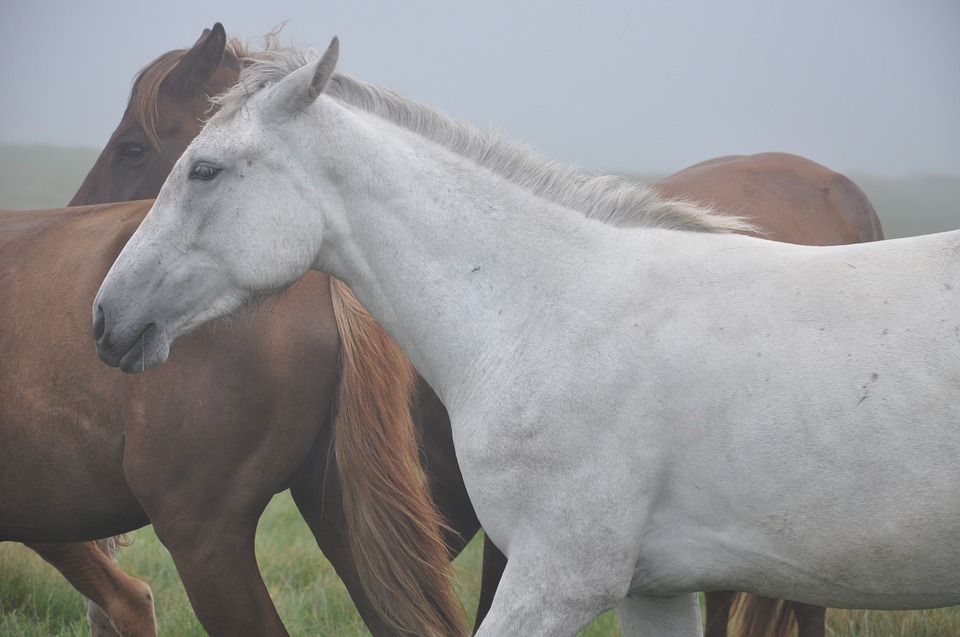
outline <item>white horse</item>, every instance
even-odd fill
[[[402,346],[450,411],[458,459],[481,523],[510,561],[480,635],[573,635],[602,611],[616,606],[627,635],[698,635],[701,631],[696,590],[733,589],[836,607],[921,608],[960,604],[960,232],[853,246],[814,249],[719,232],[692,232],[668,227],[687,223],[660,217],[645,227],[641,210],[631,229],[617,228],[551,203],[415,133],[323,95],[337,58],[336,39],[322,58],[293,71],[280,60],[253,66],[176,165],[152,210],[108,274],[94,302],[94,330],[101,359],[131,372],[162,363],[175,337],[292,282],[310,267],[341,277]]]

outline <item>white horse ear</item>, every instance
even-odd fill
[[[338,60],[339,46],[338,38],[334,37],[324,54],[318,60],[307,64],[291,73],[272,88],[264,103],[264,108],[268,117],[282,121],[293,116],[312,104],[323,91],[333,74]]]

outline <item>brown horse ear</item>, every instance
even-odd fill
[[[226,38],[225,31],[221,23],[217,22],[212,29],[205,29],[192,48],[188,50],[180,61],[163,82],[163,86],[178,95],[194,95],[204,83],[212,77],[220,66],[223,60],[226,44]]]

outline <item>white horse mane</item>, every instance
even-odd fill
[[[526,145],[506,138],[496,130],[483,131],[461,120],[450,117],[428,105],[408,98],[391,90],[373,86],[338,71],[327,86],[326,93],[347,105],[369,112],[436,143],[513,183],[550,201],[579,212],[589,218],[620,227],[651,227],[718,232],[756,232],[757,228],[744,218],[717,213],[708,207],[684,200],[664,198],[651,187],[616,176],[598,176],[576,167],[545,159]],[[236,85],[213,100],[219,111],[211,119],[231,116],[242,107],[250,95],[279,81],[317,56],[316,52],[271,46],[268,38],[268,49],[244,58],[245,66]]]

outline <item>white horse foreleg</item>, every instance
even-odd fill
[[[556,555],[540,555],[523,559],[517,555],[511,555],[490,608],[475,637],[519,637],[536,636],[553,637],[574,636],[596,617],[616,604],[619,596],[598,593],[570,572],[558,572],[555,562],[560,558]]]
[[[617,605],[617,612],[623,631],[624,637],[702,637],[702,623],[698,593],[671,596],[628,596]]]

